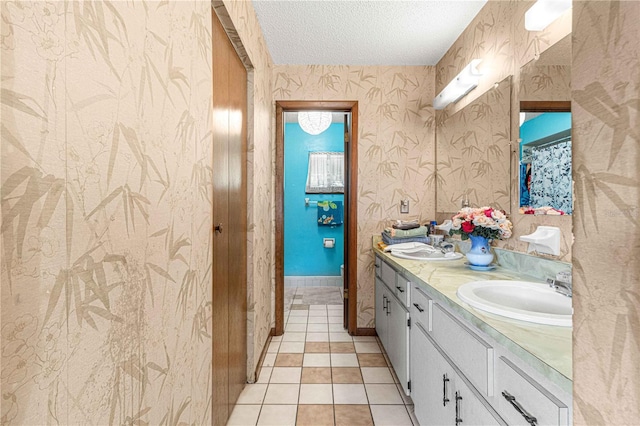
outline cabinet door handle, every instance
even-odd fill
[[[449,382],[451,380],[447,378],[446,374],[443,374],[443,406],[447,407],[446,406],[447,402],[449,402],[449,400],[447,397],[447,382]]]
[[[223,231],[223,225],[224,224],[220,223],[214,227],[215,232],[220,233],[224,232]]]
[[[460,418],[460,402],[463,398],[460,395],[458,391],[456,391],[455,396],[455,404],[456,402],[455,409],[455,426],[460,426],[458,425],[464,421]]]
[[[506,390],[501,392],[503,396],[525,420],[528,423],[532,426],[537,426],[537,421],[536,417],[532,416],[523,408],[519,402],[517,402],[516,398],[510,394]]]
[[[390,313],[390,300],[391,299],[387,298],[387,315],[391,314]]]
[[[402,293],[406,292],[405,291],[402,287],[398,286],[396,286],[396,289]]]
[[[424,309],[420,307],[421,306],[416,303],[413,304],[419,312],[424,312]]]
[[[386,311],[387,309],[386,296],[383,295],[383,311]]]

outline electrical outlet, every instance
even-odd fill
[[[408,214],[409,212],[409,199],[405,199],[400,201],[400,213],[403,214]]]

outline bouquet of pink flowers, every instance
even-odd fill
[[[490,207],[473,208],[467,207],[461,209],[457,214],[452,217],[452,227],[449,233],[450,235],[459,234],[461,235],[462,240],[467,240],[470,236],[481,236],[490,239],[506,239],[511,237],[512,233],[512,222],[508,219],[503,211],[494,209]]]

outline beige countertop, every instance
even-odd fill
[[[572,383],[572,327],[565,327],[541,325],[514,320],[486,313],[473,308],[458,298],[456,292],[460,286],[471,281],[484,280],[520,280],[536,282],[540,280],[499,267],[490,272],[479,272],[470,270],[465,264],[466,258],[458,260],[441,262],[416,261],[399,258],[383,252],[374,244],[374,252],[381,257],[409,280],[424,287],[436,300],[452,309],[520,358],[526,363],[566,391],[571,393]]]

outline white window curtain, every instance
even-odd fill
[[[344,153],[340,152],[309,152],[309,163],[306,187],[306,193],[344,193]]]

